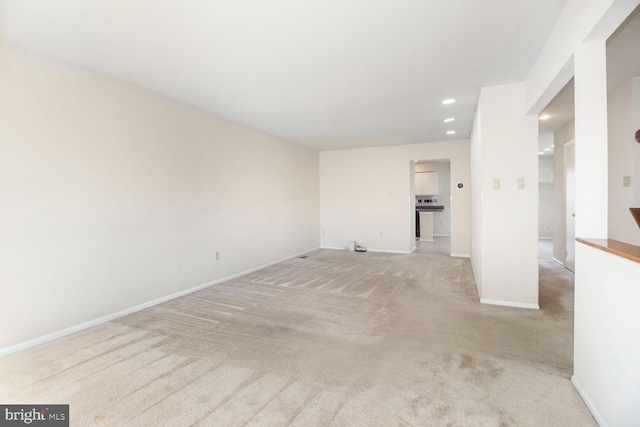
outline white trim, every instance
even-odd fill
[[[506,301],[487,299],[479,299],[482,304],[496,305],[519,308],[534,309],[538,309],[540,308],[538,304],[523,303],[519,302]]]
[[[412,254],[417,248],[417,246],[413,246],[413,247],[411,251]]]
[[[556,262],[562,266],[564,267],[564,263],[554,257],[552,257],[552,260]]]
[[[313,251],[321,248],[316,247],[276,260],[272,261],[250,269],[221,278],[184,290],[165,296],[113,313],[98,318],[67,328],[2,349],[0,349],[0,357],[6,356],[10,354],[30,348],[89,328],[142,310],[211,286],[242,276]]]
[[[411,251],[390,250],[382,249],[367,249],[368,252],[385,253],[404,254],[411,254]]]
[[[581,385],[575,375],[571,376],[571,381],[588,408],[594,418],[600,427],[608,427],[607,423],[601,415],[591,399],[589,397],[585,389]]]
[[[470,258],[470,254],[463,254],[451,253],[450,256],[453,257],[466,258]]]
[[[543,237],[539,236],[538,239],[541,240],[553,240],[554,238],[553,236],[549,237]]]
[[[434,237],[451,237],[451,234],[433,234]]]
[[[374,249],[366,248],[366,252],[386,253],[403,254],[410,254],[417,248],[413,247],[415,248],[411,251],[390,250],[384,249]],[[348,248],[332,247],[323,246],[322,249],[337,250],[348,251]],[[356,252],[358,251],[353,251]]]

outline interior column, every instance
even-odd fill
[[[608,194],[607,108],[606,53],[606,40],[584,43],[575,51],[575,127],[576,131],[575,162],[576,185],[575,190],[576,212],[576,236],[587,238],[607,238]]]

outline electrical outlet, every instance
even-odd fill
[[[216,261],[219,260],[220,256],[219,251],[216,251],[215,254],[215,259]]]
[[[500,190],[500,179],[493,179],[493,190]]]
[[[631,185],[631,176],[624,176],[623,179],[623,187],[630,187]]]
[[[524,178],[517,178],[516,183],[516,188],[519,189],[524,189],[525,187],[525,183]]]
[[[384,235],[384,234],[381,230],[379,233],[380,237],[383,237]]]

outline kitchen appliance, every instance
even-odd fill
[[[416,209],[416,238],[420,238],[420,212],[441,212],[444,210],[444,206],[438,204],[438,195],[415,195],[416,201],[415,205]]]
[[[416,209],[420,210],[429,211],[440,212],[445,208],[441,205],[438,205],[438,195],[426,195],[422,196],[416,196]]]

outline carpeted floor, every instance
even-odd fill
[[[596,425],[571,383],[572,363],[573,286],[571,274],[551,262],[541,262],[540,311],[480,305],[468,260],[439,255],[405,255],[319,250],[304,258],[298,258],[28,350],[0,359],[0,403],[70,403],[71,425],[138,426],[338,425],[343,426],[586,426]]]

